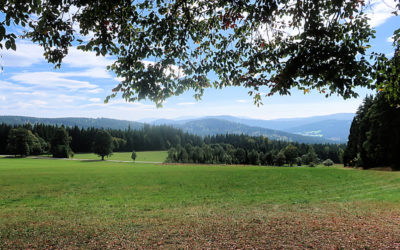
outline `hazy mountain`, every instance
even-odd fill
[[[301,118],[288,118],[268,120],[256,119],[244,118],[240,118],[232,116],[217,116],[212,118],[222,119],[230,121],[244,124],[250,126],[254,126],[272,129],[284,130],[289,129],[296,127],[330,120],[351,121],[354,117],[355,114],[351,113],[339,113],[337,114],[328,115],[320,116],[316,116]],[[211,117],[206,117],[209,118]]]
[[[195,134],[203,136],[207,135],[226,134],[226,133],[233,134],[244,134],[252,136],[260,136],[260,135],[268,137],[269,139],[276,140],[293,141],[307,143],[335,143],[332,141],[330,141],[324,138],[316,137],[304,136],[281,131],[277,130],[268,129],[259,127],[253,127],[242,124],[220,119],[210,118],[204,118],[200,119],[193,120],[183,123],[173,124],[174,127],[180,128],[186,132]]]
[[[147,119],[149,124],[156,125],[169,125],[183,130],[187,132],[203,136],[207,135],[224,134],[228,133],[235,134],[245,134],[255,136],[261,135],[266,136],[272,139],[303,142],[307,143],[346,142],[349,132],[350,124],[355,114],[334,114],[334,115],[310,117],[306,118],[298,118],[267,120],[241,118],[230,116],[219,116],[198,118],[184,117],[176,120],[166,119]],[[74,126],[119,129],[126,129],[130,126],[133,129],[143,128],[143,123],[131,121],[102,118],[41,118],[18,116],[0,116],[0,123],[4,122],[9,124],[40,123],[54,125]]]
[[[42,118],[19,116],[0,116],[0,123],[14,124],[18,124],[32,123],[30,124],[40,123],[48,125],[54,125],[75,126],[87,128],[88,127],[102,128],[121,129],[126,129],[130,126],[133,129],[137,129],[143,127],[143,123],[132,121],[120,120],[104,118],[75,118],[71,117],[63,118]]]
[[[314,136],[326,138],[330,140],[341,142],[345,142],[348,140],[349,132],[352,120],[325,120],[323,121],[317,122],[290,128],[285,130],[285,131],[302,135],[309,136]]]
[[[228,121],[252,127],[256,127],[282,131],[290,133],[294,133],[306,136],[318,137],[339,142],[346,142],[349,134],[350,125],[355,114],[351,113],[340,113],[336,114],[321,116],[317,116],[302,118],[290,118],[270,120],[255,119],[234,117],[235,116],[210,116],[196,119],[192,118],[186,120],[156,119],[151,122],[151,124],[159,125],[166,124],[181,127],[186,124],[194,121],[199,122],[203,119],[208,121],[211,119],[215,119]],[[206,124],[203,123],[203,131],[199,131],[198,133],[205,133],[206,129]],[[236,131],[241,130],[236,127]]]
[[[186,121],[190,120],[197,119],[200,117],[188,116],[183,116],[172,119],[168,119],[152,118],[144,118],[136,121],[139,122],[144,123],[153,124],[155,125],[161,123],[159,124],[174,123],[180,121]],[[163,122],[165,121],[166,123]]]

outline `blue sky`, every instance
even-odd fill
[[[249,89],[238,87],[231,87],[220,90],[208,89],[201,101],[196,101],[190,92],[168,99],[162,108],[156,108],[155,104],[147,101],[128,103],[117,97],[107,104],[102,103],[106,96],[110,94],[112,89],[118,82],[113,73],[106,71],[106,66],[112,63],[112,59],[107,57],[96,57],[94,53],[83,52],[72,47],[60,70],[55,68],[44,60],[41,47],[26,41],[19,40],[17,44],[17,51],[1,51],[0,63],[3,67],[3,71],[0,75],[0,115],[17,115],[43,117],[103,117],[130,120],[138,120],[146,118],[164,118],[193,117],[219,115],[229,115],[265,119],[269,119],[312,116],[356,111],[366,94],[371,92],[365,89],[358,89],[360,97],[346,100],[336,96],[326,98],[322,95],[314,92],[304,95],[302,91],[293,90],[291,96],[276,96],[263,98],[264,105],[258,107],[253,104],[253,100],[247,93]],[[393,51],[390,38],[395,28],[398,28],[400,17],[391,16],[394,4],[393,0],[384,1],[375,1],[370,11],[371,25],[377,29],[376,38],[371,44],[372,50],[381,52],[391,55]]]

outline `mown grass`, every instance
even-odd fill
[[[137,156],[135,161],[139,161],[158,162],[163,162],[166,160],[167,156],[167,151],[143,151],[139,152],[136,152]],[[104,158],[107,160],[109,160],[132,161],[131,156],[132,152],[115,152],[109,157]],[[97,155],[93,153],[78,153],[74,155],[75,160],[76,159],[88,159],[99,160],[102,158]]]
[[[364,171],[339,168],[315,168],[214,166],[166,165],[130,163],[27,159],[2,159],[0,161],[0,232],[0,248],[55,247],[101,248],[106,247],[154,247],[154,244],[184,247],[196,241],[197,247],[207,246],[220,248],[223,241],[230,242],[227,246],[240,246],[238,235],[245,236],[247,226],[266,235],[280,231],[267,231],[271,224],[283,220],[274,229],[287,225],[293,226],[280,229],[295,235],[313,232],[315,221],[322,225],[331,214],[341,219],[343,226],[358,220],[363,222],[362,218],[376,218],[377,222],[371,226],[379,226],[391,233],[399,233],[391,223],[400,223],[399,213],[400,195],[400,172]],[[379,247],[391,245],[397,238],[391,238],[386,245],[372,244],[373,240],[361,245],[344,244],[353,247],[374,246]],[[311,224],[307,228],[295,226],[294,221]],[[247,240],[249,244],[261,236],[251,234]],[[212,237],[217,238],[213,244],[209,243]],[[221,236],[210,235],[213,230]],[[253,246],[263,246],[261,241]],[[381,222],[381,216],[389,219]],[[167,242],[164,235],[170,235]]]

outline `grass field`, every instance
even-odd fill
[[[141,152],[136,152],[137,154],[136,161],[140,161],[159,162],[164,162],[166,159],[168,154],[167,151],[145,151]],[[115,152],[109,157],[105,157],[106,160],[113,160],[128,161],[132,161],[131,156],[132,152]],[[74,159],[90,159],[99,160],[102,158],[97,155],[92,153],[88,153],[80,154],[78,153],[74,155]]]
[[[306,247],[325,248],[371,248],[400,247],[400,172],[366,171],[338,168],[314,168],[264,167],[165,165],[152,164],[31,159],[11,159],[1,158],[0,163],[0,248],[154,248],[158,247],[203,248],[302,248]]]

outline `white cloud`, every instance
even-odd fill
[[[393,36],[391,36],[387,38],[387,42],[393,43],[394,41],[394,40]]]
[[[43,48],[40,45],[29,42],[23,41],[17,41],[16,45],[17,47],[16,51],[10,50],[3,50],[1,54],[2,57],[0,61],[2,66],[7,67],[29,67],[35,64],[43,63],[47,63],[43,54],[44,52]],[[104,78],[106,70],[106,66],[111,65],[114,61],[108,57],[96,56],[96,52],[86,52],[79,50],[75,47],[70,47],[68,54],[63,60],[62,67],[68,66],[74,68],[92,68],[86,72],[89,72],[99,74],[98,79],[100,76]],[[108,74],[106,78],[110,77]]]
[[[369,22],[372,27],[377,27],[382,24],[386,22],[386,20],[393,16],[395,16],[391,13],[396,10],[396,2],[392,0],[372,0],[370,4],[369,8],[367,12],[367,16],[370,18],[370,22]]]
[[[43,91],[34,91],[32,92],[18,92],[14,94],[17,94],[22,95],[37,96],[45,97],[48,96],[48,93],[47,93]]]
[[[104,89],[100,88],[94,88],[96,89],[91,89],[86,91],[86,92],[96,94],[104,91]]]
[[[112,77],[105,69],[97,67],[98,68],[91,68],[87,70],[79,72],[80,71],[76,72],[61,73],[66,77],[82,77],[99,78],[104,78],[104,79],[108,78],[112,78]]]
[[[180,102],[182,103],[177,103],[177,105],[182,106],[186,106],[193,105],[197,104],[194,102]]]
[[[83,89],[95,89],[99,87],[86,81],[84,81],[69,79],[66,77],[77,76],[81,76],[86,73],[78,72],[61,73],[55,72],[21,72],[23,73],[18,73],[12,76],[11,79],[18,82],[22,83],[27,84],[49,88],[55,88],[59,87],[68,89],[72,90]]]
[[[88,99],[90,102],[99,102],[102,100],[99,98],[92,98]]]
[[[38,63],[44,62],[43,49],[38,45],[32,43],[24,42],[17,42],[16,44],[17,48],[16,51],[10,50],[2,50],[2,55],[1,64],[5,67],[28,67]]]
[[[0,96],[0,101],[4,101],[3,102],[7,100],[7,98],[3,95]]]
[[[61,94],[57,95],[55,95],[55,101],[56,101],[60,103],[73,103],[78,101],[82,101],[86,100],[86,97],[82,96],[76,96]]]
[[[4,91],[23,91],[21,92],[28,91],[32,91],[32,88],[18,85],[15,84],[7,81],[4,81],[0,80],[0,89]]]
[[[236,102],[241,103],[249,103],[250,101],[251,100],[240,99],[238,100],[236,100]]]
[[[62,62],[70,67],[87,68],[101,68],[105,70],[107,66],[112,64],[113,62],[114,61],[107,57],[98,56],[97,57],[95,52],[86,52],[79,50],[75,47],[71,47],[68,54],[64,59]]]
[[[40,100],[33,100],[30,102],[34,105],[38,105],[41,106],[49,104],[48,103],[44,101]]]

